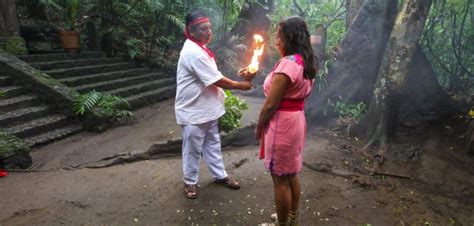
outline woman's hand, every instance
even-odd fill
[[[246,81],[252,81],[253,79],[256,75],[256,73],[250,73],[247,68],[243,68],[238,71],[240,77],[241,77]]]

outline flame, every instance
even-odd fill
[[[258,71],[259,67],[259,63],[258,58],[263,54],[264,44],[263,46],[264,41],[263,37],[261,35],[255,34],[253,37],[255,41],[254,46],[253,55],[251,61],[251,62],[248,67],[248,71],[251,73],[255,73]]]

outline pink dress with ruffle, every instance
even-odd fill
[[[289,111],[278,110],[272,118],[265,129],[263,145],[262,148],[265,153],[264,160],[265,167],[274,175],[289,175],[296,174],[301,172],[303,159],[302,159],[306,133],[306,120],[303,110]],[[308,97],[312,89],[312,80],[305,79],[303,75],[304,70],[301,55],[290,55],[281,59],[271,73],[266,77],[263,88],[265,96],[268,96],[272,83],[274,73],[280,73],[284,74],[290,78],[291,82],[288,86],[283,98],[292,100],[301,99]]]

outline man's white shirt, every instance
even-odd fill
[[[217,68],[216,62],[202,48],[192,41],[186,40],[180,53],[177,70],[177,85],[175,105],[175,110],[177,123],[181,125],[199,124],[211,121],[219,118],[225,113],[224,102],[225,95],[222,89],[212,84],[223,78],[222,74]]]

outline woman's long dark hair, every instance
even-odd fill
[[[294,54],[300,54],[304,61],[304,77],[307,79],[314,79],[318,70],[318,62],[317,58],[314,54],[313,50],[310,43],[310,36],[305,21],[301,17],[293,16],[281,21],[278,25],[279,27],[278,34],[277,34],[280,39],[281,43],[281,47],[283,52],[283,56],[286,56]]]

